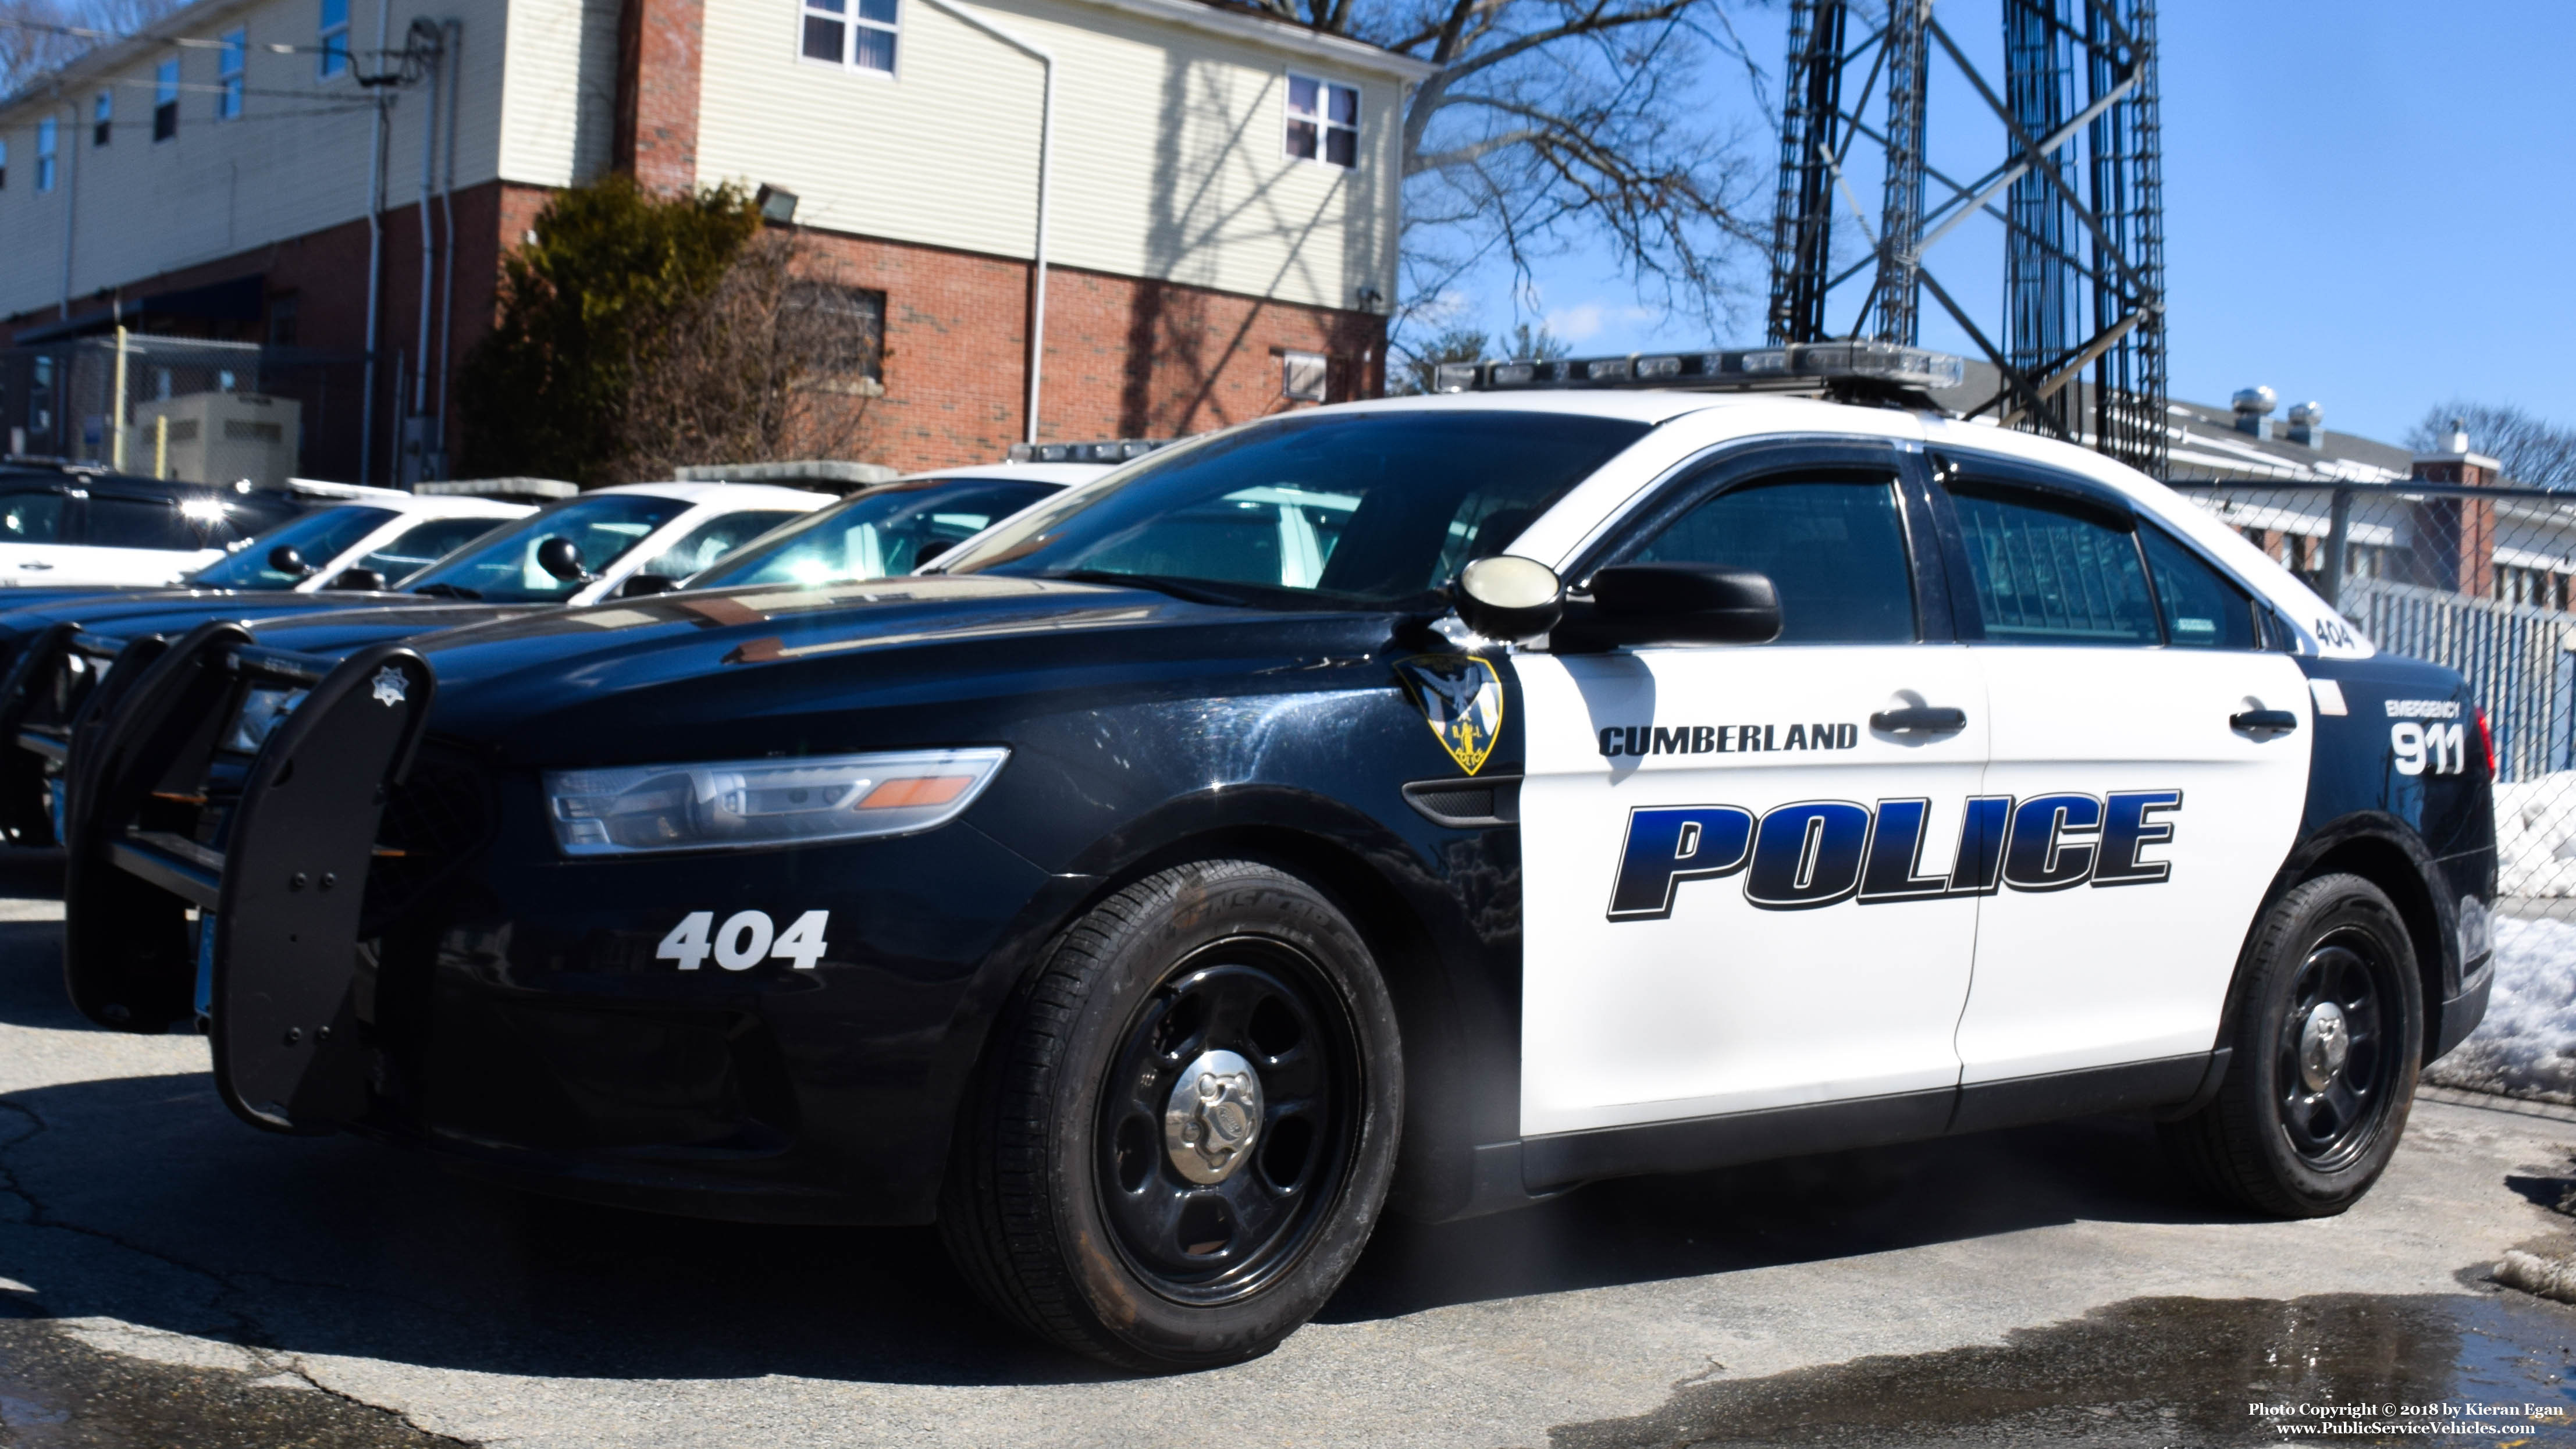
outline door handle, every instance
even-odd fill
[[[37,571],[50,570],[55,567],[52,563],[40,560],[26,560],[19,565],[20,569]]]
[[[1893,733],[1949,733],[1965,728],[1967,717],[1963,709],[1952,707],[1912,706],[1873,713],[1868,719],[1873,731]]]
[[[2298,724],[2297,716],[2290,711],[2279,709],[2257,709],[2235,713],[2230,718],[2231,728],[2238,731],[2260,733],[2286,733],[2294,731]]]

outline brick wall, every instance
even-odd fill
[[[1290,305],[1171,283],[1050,267],[1041,408],[1042,440],[1180,436],[1299,406],[1281,396],[1283,352],[1318,352],[1334,360],[1332,400],[1377,394],[1383,385],[1385,319],[1372,314]],[[1030,270],[1026,262],[811,230],[803,233],[817,276],[885,293],[885,395],[872,403],[860,450],[866,459],[909,470],[997,460],[1024,435]]]
[[[618,91],[612,164],[654,191],[687,192],[696,185],[698,120],[704,35],[704,0],[623,0],[620,12]]]

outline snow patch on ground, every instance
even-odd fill
[[[2424,1072],[2424,1080],[2440,1085],[2576,1104],[2576,924],[2553,919],[2519,919],[2500,916],[2494,920],[2495,979],[2484,1021],[2466,1042]]]
[[[2576,894],[2576,772],[2556,772],[2531,780],[2497,784],[2494,788],[2500,894],[2522,897],[2567,897]]]

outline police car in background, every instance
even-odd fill
[[[149,654],[192,627],[219,620],[276,647],[329,652],[529,611],[544,604],[516,597],[497,601],[440,587],[397,597],[334,595],[341,607],[325,611],[248,607],[235,597],[193,594],[80,606],[40,616],[48,621],[14,669],[0,677],[0,737],[17,748],[0,747],[0,833],[19,845],[51,845],[63,838],[64,789],[81,722],[110,708],[117,696],[98,687],[138,639]],[[715,515],[716,523],[681,530],[681,545],[661,555],[671,569],[716,557],[684,581],[700,587],[783,583],[806,587],[873,579],[907,571],[998,520],[1107,470],[1111,459],[1139,456],[1159,443],[1126,441],[1045,446],[1094,461],[971,466],[896,479],[766,529],[774,510],[756,507]],[[290,712],[300,695],[275,691],[225,741],[250,750]],[[306,583],[344,564],[339,580],[403,546],[370,531],[330,564],[307,572]],[[243,576],[280,588],[301,565],[292,540],[272,535],[264,569]],[[648,568],[627,576],[621,591],[632,596],[667,592],[682,582]],[[449,576],[443,567],[404,581],[443,585]],[[715,494],[717,499],[760,502],[765,495]],[[529,544],[504,538],[495,547],[524,550]],[[746,535],[755,541],[729,550],[724,545]],[[22,621],[0,613],[0,628]]]
[[[91,1019],[154,1030],[190,1010],[189,910],[200,909],[218,1090],[245,1121],[280,1132],[358,1131],[564,1193],[723,1217],[939,1225],[964,1272],[1003,1314],[1067,1347],[1137,1368],[1208,1366],[1263,1352],[1321,1308],[1388,1207],[1437,1220],[1509,1207],[1584,1182],[2123,1109],[2155,1113],[2182,1169],[2243,1207],[2291,1217],[2341,1212],[2379,1177],[2403,1130],[2419,1068],[2470,1032],[2487,999],[2494,840],[2485,726],[2456,674],[2378,652],[2278,565],[2155,482],[2075,447],[1941,417],[1919,401],[1957,362],[1911,349],[1847,345],[1475,368],[1446,395],[1335,406],[1252,422],[1159,453],[1026,511],[896,581],[819,589],[770,580],[315,652],[200,637],[140,674],[75,792],[66,971]],[[252,754],[208,745],[280,688],[310,695]]]
[[[304,511],[390,490],[293,480],[283,487],[256,487],[246,480],[220,486],[115,473],[100,466],[14,456],[0,461],[0,587],[45,589],[168,586],[190,570],[221,559],[225,550]]]
[[[469,495],[430,495],[370,489],[375,496],[309,512],[231,547],[225,556],[184,576],[179,582],[184,588],[313,593],[326,588],[381,591],[504,524],[535,512],[535,504]]]

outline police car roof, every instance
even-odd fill
[[[1101,463],[1027,463],[982,464],[927,470],[903,475],[891,481],[900,483],[955,480],[1000,480],[1044,483],[1065,486],[1088,481],[1109,471],[1116,465]]]
[[[722,501],[743,507],[778,506],[805,510],[835,501],[836,495],[770,484],[709,481],[655,481],[588,490],[575,498],[604,495],[638,494],[668,498],[695,504]]]

